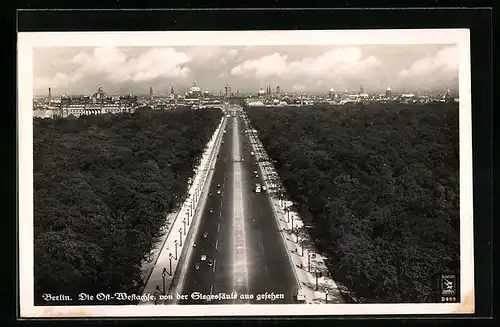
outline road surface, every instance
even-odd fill
[[[202,214],[199,231],[186,240],[194,247],[189,262],[179,265],[186,268],[182,292],[189,297],[177,304],[200,304],[204,303],[219,304],[284,304],[293,303],[298,289],[297,281],[291,266],[269,201],[265,193],[254,193],[255,183],[263,183],[253,172],[258,169],[251,155],[251,145],[244,132],[244,126],[242,118],[230,118],[228,123],[210,187],[211,194],[208,198]],[[192,298],[191,294],[215,295],[221,293],[229,295],[237,293],[237,298],[215,299],[205,302],[198,298]],[[201,260],[202,255],[206,255],[206,260]],[[206,264],[212,260],[212,265]]]

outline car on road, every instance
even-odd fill
[[[195,269],[198,270],[200,269],[200,265],[198,264],[199,263],[195,264]]]
[[[202,254],[200,260],[202,261],[206,261],[207,258],[205,254]]]
[[[220,188],[220,184],[217,184],[217,187]]]
[[[215,262],[211,259],[209,259],[206,264],[207,264],[208,267],[212,267],[214,263]]]
[[[220,195],[221,194],[221,190],[219,190],[221,189],[217,190],[217,194]]]
[[[255,152],[254,154],[254,151],[251,151],[250,155],[251,153],[251,156],[254,156]]]
[[[267,189],[265,185],[262,186],[262,191],[264,191],[264,193]]]
[[[304,303],[306,302],[306,298],[305,295],[302,290],[299,290],[295,298],[296,298],[296,302],[299,303]]]

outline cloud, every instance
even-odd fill
[[[45,89],[49,87],[56,88],[75,85],[79,78],[79,77],[76,76],[71,74],[68,75],[63,73],[58,72],[51,78],[44,77],[36,79],[36,83],[38,87],[42,87]]]
[[[248,60],[239,65],[232,68],[230,72],[232,75],[239,76],[249,77],[264,78],[272,76],[283,76],[288,70],[287,59],[286,55],[281,55],[276,52],[270,55],[262,57],[256,60]]]
[[[234,59],[234,58],[238,57],[239,53],[240,52],[236,49],[230,49],[227,53],[227,57],[230,59]]]
[[[451,46],[440,50],[434,55],[419,59],[415,61],[407,68],[400,71],[398,75],[401,78],[400,83],[408,88],[418,88],[431,89],[448,87],[458,85],[459,57],[459,50],[457,46]]]
[[[427,76],[429,77],[437,75],[453,75],[458,73],[459,54],[458,47],[452,46],[440,50],[433,56],[428,56],[422,59],[416,60],[409,68],[401,70],[399,74],[402,78],[412,77],[423,77]]]
[[[202,46],[200,47],[191,47],[186,49],[186,53],[192,62],[203,64],[209,61],[219,58],[225,51],[225,49],[220,47]]]
[[[305,90],[306,86],[302,84],[295,84],[292,86],[292,90],[295,91],[300,91]]]
[[[275,76],[283,78],[293,78],[300,77],[333,79],[332,78],[355,76],[365,72],[381,64],[378,59],[372,56],[366,58],[362,58],[362,54],[360,49],[353,47],[330,50],[316,57],[307,57],[301,60],[290,61],[287,55],[283,55],[277,52],[254,60],[247,60],[231,69],[231,74],[235,76],[241,76],[247,78],[265,78]]]
[[[75,55],[70,61],[76,68],[69,74],[57,73],[51,78],[42,78],[38,80],[38,86],[43,87],[48,86],[57,87],[74,84],[88,77],[94,76],[98,76],[111,83],[140,82],[151,81],[160,78],[180,78],[185,77],[191,71],[186,65],[190,60],[188,56],[183,52],[179,52],[171,48],[153,48],[135,57],[128,58],[122,51],[114,47],[99,47],[90,52],[81,52]]]

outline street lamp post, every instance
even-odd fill
[[[319,271],[316,267],[316,272],[315,270],[316,276],[316,291],[318,291],[318,281]]]
[[[300,240],[301,246],[301,255],[303,258],[304,254],[304,239],[303,236]]]
[[[183,219],[183,229],[184,227],[183,232],[185,236],[186,234],[186,221],[187,220]]]
[[[179,228],[179,233],[180,239],[179,246],[182,246],[182,228]]]
[[[169,253],[169,275],[172,276],[172,260],[173,256],[172,253]]]
[[[188,227],[190,223],[189,216],[189,215],[186,215],[186,218],[185,218],[187,222]]]
[[[175,247],[175,260],[178,260],[178,250],[177,252],[178,241],[176,240],[174,241]]]
[[[310,270],[311,266],[311,261],[310,263],[311,257],[311,253],[308,252],[308,272],[312,271]]]
[[[163,295],[165,295],[166,288],[165,284],[166,272],[166,268],[163,268],[162,274],[163,284]]]
[[[292,217],[292,231],[293,229],[293,215]]]
[[[329,303],[328,302],[328,288],[325,288],[325,304]]]
[[[162,293],[159,286],[160,285],[156,285],[156,290],[160,295]]]

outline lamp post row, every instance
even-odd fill
[[[155,290],[165,295],[166,293],[166,278],[167,274],[171,277],[173,273],[172,268],[172,259],[179,260],[178,253],[178,246],[182,246],[183,239],[181,235],[186,235],[187,231],[186,226],[190,226],[190,219],[194,214],[195,207],[197,198],[201,195],[201,188],[198,186],[195,190],[195,198],[190,199],[188,206],[189,211],[185,218],[182,220],[183,224],[183,228],[179,228],[179,241],[174,239],[175,251],[175,256],[169,253],[169,270],[163,267],[162,274],[162,279],[163,285],[162,289],[157,285]],[[157,300],[155,297],[155,305],[157,304]],[[165,305],[166,300],[164,300]]]

